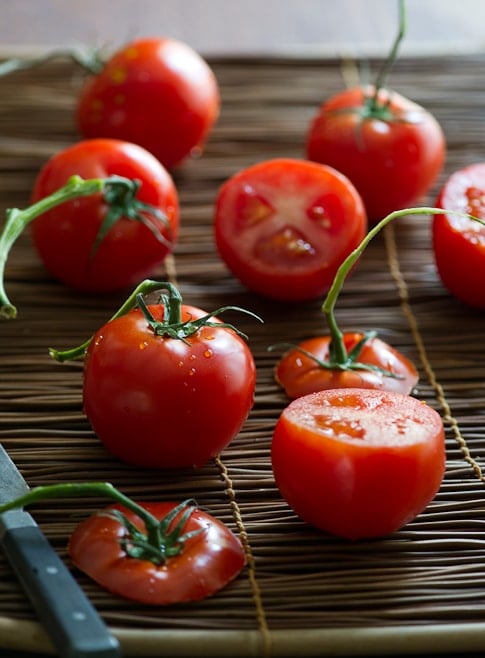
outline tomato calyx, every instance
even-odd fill
[[[115,520],[124,528],[125,532],[119,540],[120,546],[128,557],[151,562],[156,565],[165,564],[167,560],[183,552],[186,541],[206,530],[202,527],[190,532],[183,532],[188,520],[197,507],[194,500],[188,499],[174,506],[160,521],[146,509],[122,493],[109,482],[89,482],[87,483],[73,483],[38,486],[22,496],[0,506],[0,514],[21,507],[44,500],[71,497],[96,496],[105,496],[112,499],[134,514],[142,521],[144,530],[138,527],[119,509],[109,509],[98,513]]]
[[[98,232],[91,251],[92,258],[100,244],[114,224],[123,217],[134,221],[138,221],[150,230],[158,241],[170,248],[171,244],[157,227],[148,220],[147,214],[163,222],[169,234],[171,227],[167,217],[159,209],[136,198],[140,185],[140,181],[113,175],[108,178],[103,193],[103,199],[109,206]]]
[[[340,349],[340,343],[337,339],[337,346],[332,339],[329,344],[329,360],[324,360],[307,350],[303,349],[300,345],[296,345],[291,343],[280,343],[270,347],[270,350],[280,347],[286,348],[297,351],[313,361],[319,368],[330,370],[346,371],[355,370],[355,371],[362,370],[378,373],[386,377],[398,379],[404,378],[399,374],[372,364],[358,360],[365,345],[377,336],[377,331],[368,331],[363,334],[361,338],[353,347],[350,351]],[[341,343],[344,344],[343,337]]]
[[[125,528],[126,534],[121,537],[119,542],[126,555],[132,558],[151,562],[156,565],[165,564],[167,560],[180,554],[183,550],[187,540],[203,532],[204,528],[188,532],[183,532],[188,520],[197,507],[191,500],[186,500],[176,506],[159,521],[143,508],[143,518],[139,511],[136,515],[144,521],[145,531],[140,530],[120,509],[109,509],[99,514],[113,519]]]
[[[263,323],[261,318],[249,310],[234,306],[224,306],[197,319],[190,318],[182,322],[182,305],[183,299],[178,289],[170,282],[162,282],[154,280],[146,279],[137,286],[120,308],[110,319],[111,321],[124,315],[136,307],[140,308],[153,332],[157,335],[185,341],[204,327],[229,328],[242,338],[247,340],[247,336],[234,325],[218,321],[212,321],[216,316],[228,310],[235,310],[249,315]],[[50,348],[49,353],[51,357],[60,362],[82,358],[91,342],[91,337],[79,346],[65,351],[61,351]],[[162,320],[155,320],[145,301],[144,296],[162,289],[167,292],[161,293],[159,302],[163,307],[164,312]]]
[[[155,319],[149,309],[141,293],[136,294],[137,305],[144,315],[153,332],[158,336],[165,336],[187,342],[187,338],[200,331],[201,327],[222,327],[231,329],[242,338],[247,339],[247,335],[245,334],[232,324],[212,321],[213,318],[228,310],[234,310],[249,314],[259,319],[256,315],[244,309],[234,306],[225,306],[220,308],[197,319],[192,318],[185,321],[181,321],[181,313],[182,297],[173,284],[165,283],[170,295],[162,294],[160,298],[160,302],[164,309],[163,319],[160,321]]]

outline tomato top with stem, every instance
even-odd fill
[[[322,389],[356,387],[384,389],[409,394],[418,381],[418,373],[412,362],[385,343],[377,339],[375,332],[359,333],[344,333],[338,326],[335,315],[335,306],[347,276],[353,268],[369,243],[388,223],[402,216],[415,214],[424,215],[440,215],[443,211],[436,207],[417,207],[397,210],[384,217],[379,223],[372,227],[356,249],[351,252],[340,265],[321,308],[329,330],[329,336],[314,338],[297,345],[282,343],[271,346],[270,350],[285,347],[290,348],[279,361],[275,370],[276,379],[290,397],[296,398]],[[480,223],[480,219],[466,215],[471,219]]]
[[[194,501],[149,503],[137,503],[107,482],[90,482],[47,485],[34,488],[24,495],[0,506],[0,513],[49,499],[91,496],[106,496],[117,503],[82,521],[71,535],[68,548],[73,563],[104,588],[125,598],[151,605],[165,605],[204,598],[215,593],[238,575],[246,561],[242,544],[227,526],[206,512],[198,509]]]
[[[399,3],[399,31],[390,53],[379,71],[374,85],[361,85],[347,89],[333,96],[321,105],[310,125],[306,141],[306,151],[308,159],[333,166],[347,176],[355,186],[363,199],[370,224],[374,224],[391,211],[415,204],[434,184],[443,166],[446,150],[444,133],[434,116],[419,105],[383,85],[396,59],[399,45],[404,36],[406,27],[404,0]]]
[[[134,220],[144,221],[139,212],[149,212],[159,219],[162,217],[158,209],[143,203],[136,199],[136,194],[139,182],[116,175],[103,178],[84,179],[77,175],[72,175],[64,185],[45,198],[39,200],[23,210],[16,208],[7,210],[6,221],[0,235],[0,319],[12,319],[16,317],[17,310],[8,297],[5,290],[5,269],[8,256],[13,245],[28,225],[36,218],[53,208],[68,201],[87,196],[103,193],[105,202],[111,210],[107,215],[105,222],[101,225],[98,239],[102,240],[106,232],[120,216],[131,216]]]

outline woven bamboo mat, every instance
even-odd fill
[[[350,543],[322,534],[299,521],[279,496],[272,478],[269,456],[272,429],[287,401],[273,380],[274,355],[266,347],[280,340],[296,341],[324,331],[319,302],[289,307],[259,299],[244,290],[231,276],[215,255],[211,231],[212,202],[219,185],[232,173],[259,160],[279,156],[302,157],[306,127],[320,101],[355,78],[356,68],[336,61],[244,59],[212,62],[221,87],[223,112],[203,157],[188,163],[175,174],[182,206],[182,229],[178,248],[159,277],[170,276],[179,286],[186,302],[211,310],[228,303],[243,306],[265,317],[263,326],[242,315],[236,318],[241,329],[249,334],[259,373],[255,406],[242,432],[219,458],[198,471],[163,472],[132,468],[106,455],[81,410],[81,364],[54,364],[46,349],[77,346],[112,314],[123,296],[94,297],[75,294],[49,278],[33,254],[27,235],[12,250],[7,268],[6,289],[20,311],[17,320],[0,324],[0,438],[31,486],[66,481],[107,480],[139,500],[180,500],[189,496],[246,538],[248,565],[235,582],[207,601],[163,608],[145,608],[108,595],[80,573],[74,574],[121,641],[126,653],[141,656],[311,656],[462,652],[485,648],[485,483],[480,469],[485,451],[485,366],[483,362],[484,315],[450,298],[437,279],[430,249],[430,219],[424,216],[398,220],[369,246],[340,298],[337,313],[342,329],[377,329],[381,337],[418,362],[421,374],[417,395],[441,412],[446,420],[448,458],[446,476],[437,498],[421,516],[398,533],[383,539]],[[40,166],[53,152],[77,140],[72,113],[81,75],[66,59],[0,80],[0,209],[27,206],[31,184]],[[449,150],[444,176],[461,166],[485,158],[485,57],[401,60],[393,71],[392,86],[432,111],[445,129]],[[0,554],[0,647],[49,652],[53,651],[5,560]],[[63,559],[67,537],[77,522],[106,502],[93,499],[40,504],[31,511]]]

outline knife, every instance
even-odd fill
[[[3,550],[60,657],[65,658],[121,658],[120,646],[69,571],[30,514],[22,509],[15,509],[0,514],[0,540]],[[0,443],[0,504],[9,502],[29,491],[28,485],[2,445]]]

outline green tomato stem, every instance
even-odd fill
[[[371,114],[378,112],[379,106],[378,98],[380,89],[385,85],[389,73],[397,58],[398,50],[403,39],[406,33],[407,25],[405,0],[399,0],[399,27],[398,32],[390,52],[383,64],[377,75],[375,85],[374,92],[372,96],[368,101],[369,110]]]
[[[32,58],[14,58],[8,59],[0,63],[0,77],[6,76],[21,70],[27,70],[62,57],[67,57],[80,66],[89,73],[96,74],[100,72],[104,67],[105,63],[98,50],[89,49],[85,52],[70,49],[66,50],[56,50],[40,56]]]
[[[118,176],[114,176],[105,178],[83,179],[79,176],[75,175],[70,177],[66,184],[50,195],[42,199],[23,210],[16,208],[8,209],[6,213],[6,220],[0,238],[0,318],[7,319],[14,319],[17,314],[17,309],[10,301],[5,291],[4,282],[5,268],[10,249],[26,227],[37,217],[57,206],[74,199],[85,196],[89,196],[103,191],[111,187],[132,187],[135,183],[129,179]]]
[[[92,482],[90,483],[70,483],[39,486],[29,491],[22,496],[0,506],[0,514],[38,502],[45,500],[72,497],[97,496],[105,496],[115,501],[135,514],[143,523],[145,532],[141,532],[126,516],[122,511],[115,509],[105,511],[104,514],[122,525],[126,531],[126,535],[120,539],[120,544],[129,557],[148,560],[156,564],[163,564],[169,558],[180,553],[183,549],[186,540],[202,532],[203,528],[184,533],[184,527],[195,507],[189,500],[174,506],[160,521],[146,509],[116,489],[112,484],[105,482]],[[171,527],[179,513],[181,519]]]
[[[485,224],[482,220],[466,214],[433,207],[417,207],[403,209],[392,212],[371,228],[358,246],[349,254],[339,267],[321,308],[325,316],[331,338],[331,344],[335,363],[342,365],[348,361],[348,355],[343,339],[343,334],[337,324],[334,311],[337,300],[346,279],[351,270],[370,242],[385,226],[395,219],[408,215],[424,214],[433,215],[449,213],[467,218]]]
[[[45,500],[72,497],[97,496],[104,496],[116,501],[137,515],[144,523],[147,528],[154,527],[159,525],[159,521],[145,509],[126,496],[109,483],[103,482],[93,482],[91,483],[72,483],[48,485],[35,487],[22,496],[1,505],[0,506],[0,515],[10,510],[20,508]]]
[[[139,296],[147,295],[162,289],[168,289],[170,292],[170,304],[168,308],[169,314],[173,314],[173,317],[180,321],[182,298],[178,290],[172,283],[146,279],[137,286],[113,316],[108,321],[114,320],[124,315],[137,306]],[[50,347],[49,351],[50,356],[57,361],[62,362],[77,359],[83,357],[92,340],[92,336],[80,345],[71,349],[62,351]]]

